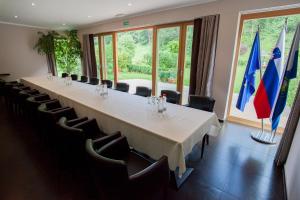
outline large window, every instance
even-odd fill
[[[181,102],[185,104],[188,100],[189,83],[190,75],[191,55],[193,32],[193,27],[192,22],[177,23],[125,30],[107,33],[99,33],[100,57],[96,59],[100,64],[100,70],[103,75],[102,79],[109,79],[115,82],[125,82],[130,84],[129,93],[136,93],[136,86],[145,86],[151,88],[153,94],[159,96],[162,89],[178,91],[182,93],[182,97]],[[98,44],[95,41],[95,46]]]
[[[193,35],[193,27],[194,26],[190,25],[188,27],[187,25],[186,35],[185,52],[184,67],[183,82],[182,101],[183,104],[187,104],[188,102],[189,91],[190,79],[191,60],[192,49]]]
[[[100,64],[99,49],[99,43],[98,36],[94,37],[94,43],[95,55],[97,68],[100,69]],[[99,78],[100,73],[97,73],[97,77]]]
[[[157,94],[160,95],[161,90],[177,90],[177,75],[178,67],[179,45],[179,40],[180,26],[164,28],[158,29],[157,41],[158,43],[157,48],[158,54],[157,71]]]
[[[242,112],[235,107],[242,82],[245,70],[253,42],[258,26],[260,27],[260,35],[262,63],[262,74],[265,71],[267,64],[282,28],[285,23],[285,19],[287,18],[287,28],[285,56],[286,60],[288,55],[297,24],[300,20],[300,14],[290,15],[286,15],[281,11],[272,11],[274,12],[262,13],[259,15],[253,15],[251,14],[242,16],[240,42],[240,46],[237,59],[235,76],[231,95],[232,95],[229,113],[229,120],[239,122],[260,127],[260,120],[256,118],[256,113],[253,105],[253,101],[255,94],[251,97],[250,101],[247,105],[244,112]],[[287,104],[281,118],[279,126],[281,131],[285,126],[296,92],[300,77],[299,76],[299,69],[298,71],[298,75],[296,79],[291,80],[288,95]],[[260,73],[256,72],[256,87],[257,89],[260,79]],[[270,125],[270,120],[264,120],[268,128]]]
[[[99,71],[103,71],[102,72],[103,79],[112,80],[114,80],[114,66],[113,47],[113,37],[110,33],[109,35],[105,35],[100,37],[102,48],[101,46],[102,52],[101,56],[102,60],[102,69]],[[99,60],[101,60],[100,58]]]
[[[151,88],[152,86],[152,29],[144,29],[142,30],[128,31],[117,33],[117,41],[118,53],[117,51],[118,59],[118,81],[129,83],[130,87],[129,93],[135,93],[136,89],[136,86],[145,86]]]

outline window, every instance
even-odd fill
[[[187,104],[188,102],[189,91],[190,79],[191,61],[192,48],[193,36],[193,25],[189,25],[188,27],[187,25],[186,36],[185,53],[184,66],[183,83],[182,100],[182,104]]]
[[[100,65],[99,50],[99,43],[98,36],[94,37],[94,43],[95,55],[97,68],[100,69]],[[97,73],[97,77],[99,78],[99,74],[101,73]]]
[[[273,11],[265,13],[242,15],[241,20],[240,48],[237,54],[236,68],[231,96],[231,100],[229,110],[229,114],[228,118],[229,120],[255,126],[260,127],[260,120],[256,118],[256,113],[253,104],[254,94],[247,105],[244,112],[242,112],[235,107],[242,82],[245,70],[255,35],[259,24],[260,30],[261,53],[262,69],[262,75],[265,70],[271,55],[272,50],[275,45],[286,18],[288,19],[287,24],[285,59],[287,59],[291,44],[296,28],[297,24],[300,20],[300,14],[292,14],[290,11],[288,16],[286,11]],[[278,131],[282,131],[285,126],[295,95],[299,81],[299,69],[297,79],[292,79],[289,86],[287,104],[281,118]],[[256,73],[256,89],[260,81],[260,74],[258,70]],[[269,120],[265,120],[268,129],[270,125]]]
[[[117,41],[118,53],[117,51],[118,59],[118,81],[129,83],[130,87],[129,93],[136,93],[136,86],[145,86],[151,88],[152,86],[152,33],[153,35],[152,29],[145,29],[141,30],[129,31],[117,33]]]
[[[158,29],[157,42],[158,42],[157,47],[158,62],[157,63],[157,95],[160,95],[161,90],[177,90],[177,76],[178,68],[179,46],[179,40],[180,26],[175,27],[163,28]]]
[[[103,79],[109,79],[115,82],[127,82],[130,86],[129,93],[134,94],[137,86],[144,86],[152,88],[152,94],[159,95],[162,89],[175,90],[182,93],[182,103],[187,103],[188,99],[190,73],[192,41],[193,37],[193,27],[192,22],[177,23],[155,26],[144,27],[107,33],[99,33],[100,57],[96,59],[100,64],[100,70],[103,75]],[[95,49],[97,44],[95,43]]]
[[[101,41],[102,45],[103,45],[101,49],[103,50],[102,53],[102,71],[101,69],[103,75],[103,79],[112,80],[114,80],[114,67],[113,48],[113,37],[110,33],[110,35],[107,35],[101,36]]]

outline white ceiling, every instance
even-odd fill
[[[54,29],[60,29],[68,27],[77,27],[113,19],[119,14],[132,15],[141,14],[144,12],[156,11],[190,5],[205,3],[214,1],[216,0],[0,0],[0,22],[28,25],[31,26],[44,27]],[[31,6],[33,2],[36,6]],[[131,3],[131,6],[127,5]]]

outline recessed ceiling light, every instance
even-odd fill
[[[114,16],[116,17],[124,17],[126,15],[123,13],[119,13]]]
[[[30,4],[33,6],[37,5],[33,2]]]
[[[132,6],[132,3],[130,2],[129,1],[128,6]]]
[[[16,16],[15,14],[14,18],[18,18],[17,14]]]
[[[93,17],[89,15],[88,18],[89,18]]]

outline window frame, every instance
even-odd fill
[[[162,24],[147,26],[136,27],[107,32],[98,33],[94,34],[94,38],[98,36],[99,44],[99,53],[101,80],[103,76],[103,68],[102,70],[103,62],[103,44],[102,37],[108,35],[113,35],[113,48],[114,70],[114,83],[118,82],[118,60],[117,34],[123,32],[135,31],[148,29],[152,29],[152,34],[153,32],[152,39],[152,95],[156,95],[157,87],[157,61],[158,47],[157,42],[158,30],[164,28],[175,27],[179,27],[179,42],[178,65],[176,89],[176,90],[182,93],[183,92],[184,76],[185,59],[186,36],[187,26],[193,26],[194,22],[191,20],[187,21]],[[180,103],[182,103],[182,94],[181,96]]]
[[[241,45],[241,40],[244,22],[244,21],[254,19],[267,18],[284,16],[300,14],[300,8],[289,8],[291,9],[278,10],[259,12],[255,13],[243,14],[240,15],[239,26],[236,44],[235,48],[233,66],[230,84],[230,91],[228,101],[228,105],[226,111],[226,119],[230,122],[236,123],[240,124],[257,128],[261,128],[261,122],[255,122],[251,120],[244,119],[234,116],[230,115],[231,113],[232,100],[233,96],[234,86],[237,69],[238,63],[239,54]],[[265,130],[271,131],[271,126],[267,124],[264,125]],[[277,133],[283,133],[284,129],[278,126]]]

